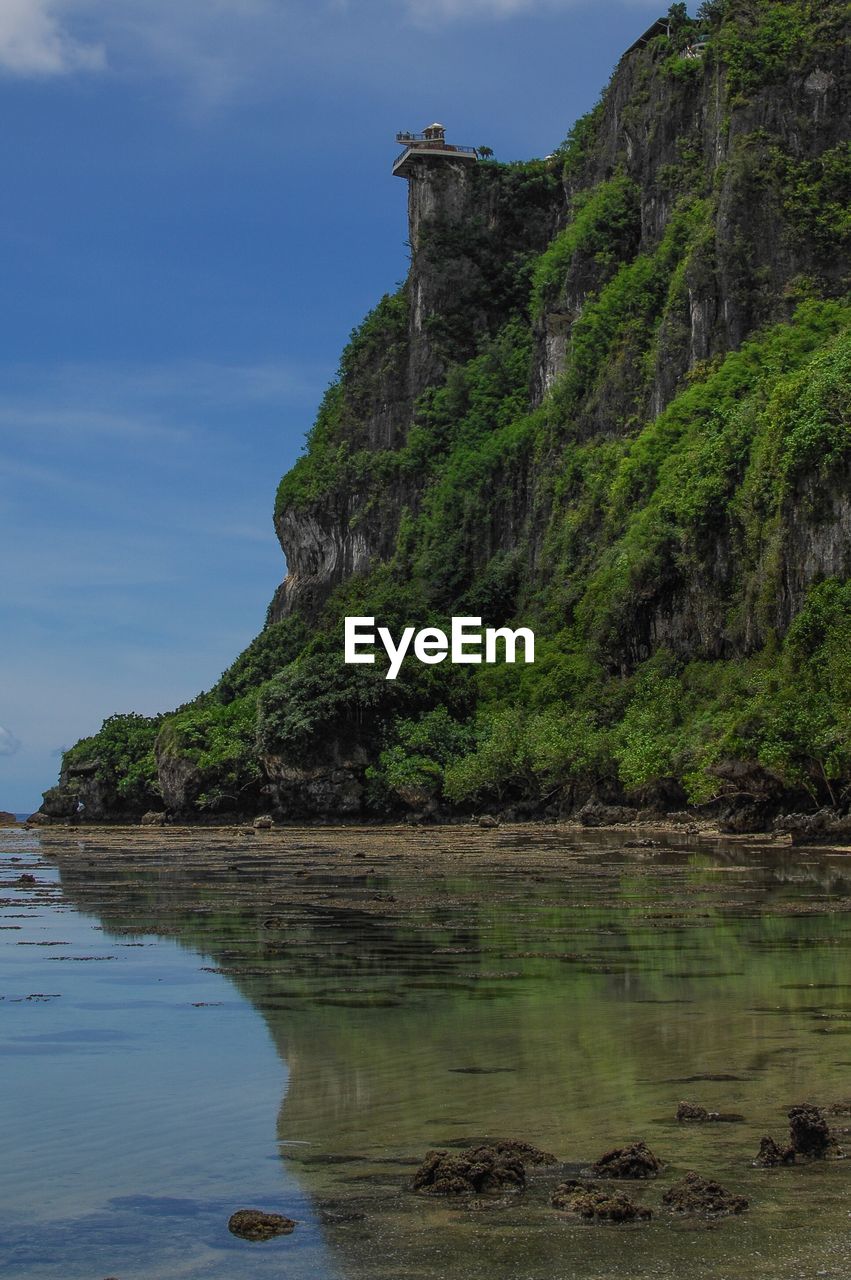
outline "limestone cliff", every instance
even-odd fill
[[[814,234],[815,210],[797,206],[789,184],[815,175],[822,157],[848,157],[848,44],[825,17],[823,39],[813,54],[784,66],[746,97],[719,54],[675,61],[680,40],[662,38],[623,57],[599,107],[585,124],[581,146],[521,170],[492,165],[424,168],[409,180],[408,216],[412,261],[388,347],[366,383],[361,363],[344,371],[338,437],[351,450],[402,451],[417,420],[417,397],[443,382],[449,368],[475,353],[477,346],[528,301],[520,284],[512,297],[511,268],[542,252],[574,217],[581,200],[619,176],[631,186],[603,254],[597,241],[576,247],[544,289],[533,321],[534,347],[528,375],[529,406],[540,404],[566,371],[573,323],[626,262],[657,254],[685,195],[704,198],[709,206],[696,235],[673,252],[663,295],[645,318],[656,331],[651,350],[642,333],[627,341],[573,409],[570,432],[590,438],[632,431],[637,423],[660,415],[695,370],[735,349],[762,325],[789,318],[808,287],[823,296],[841,296],[847,287],[847,259],[830,236]],[[341,471],[340,480],[302,502],[294,486],[286,490],[275,522],[290,573],[273,605],[273,619],[307,606],[317,609],[341,581],[388,561],[395,551],[402,512],[416,511],[429,473],[406,475],[391,487],[364,474],[357,483]],[[816,519],[834,531],[825,542],[806,525],[786,540],[787,570],[775,621],[784,627],[817,575],[848,574],[848,540],[836,533],[847,519],[845,475],[839,474]],[[512,502],[472,554],[470,570],[525,538],[530,567],[537,572],[547,520],[534,499],[540,496],[540,476],[523,468],[512,477]],[[694,607],[684,597],[682,626],[660,617],[647,623],[652,635],[637,651],[681,632],[685,646],[693,644]],[[760,39],[758,25],[749,33],[746,4],[734,16],[741,40]],[[788,504],[793,523],[814,506],[802,496]],[[841,199],[847,173],[814,201]],[[700,646],[719,651],[709,632],[718,620],[705,622]],[[723,552],[710,576],[725,577]],[[685,596],[704,589],[691,580]],[[492,280],[494,261],[504,279]]]
[[[335,438],[350,456],[364,450],[375,456],[404,450],[416,421],[419,398],[444,382],[449,368],[475,355],[479,341],[495,333],[513,308],[519,309],[525,299],[518,269],[545,248],[563,212],[564,199],[554,165],[513,170],[492,164],[471,168],[448,160],[437,167],[422,167],[408,181],[408,238],[412,263],[403,290],[376,310],[373,343],[358,334],[345,362],[333,409]],[[298,471],[284,480],[274,522],[290,573],[272,603],[271,618],[276,621],[296,609],[314,613],[339,583],[393,557],[402,512],[417,505],[422,475],[396,476],[392,487],[341,467],[338,482],[311,493],[305,501],[297,489]]]
[[[680,6],[622,58],[602,99],[549,158],[517,165],[444,159],[413,167],[407,189],[411,269],[400,291],[383,299],[352,337],[297,465],[281,482],[274,519],[289,573],[271,603],[266,629],[209,694],[159,722],[119,716],[66,755],[61,786],[46,796],[46,813],[114,816],[162,805],[179,817],[272,809],[282,816],[351,816],[493,808],[566,814],[592,797],[635,805],[702,803],[733,815],[756,805],[759,822],[782,807],[846,806],[851,792],[851,537],[848,308],[849,52],[847,7],[836,0],[708,0],[696,22]],[[495,672],[407,667],[398,682],[342,663],[341,618],[367,611],[389,624],[437,622],[460,612],[537,628],[540,658],[533,669]]]

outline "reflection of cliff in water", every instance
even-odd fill
[[[783,1106],[800,1096],[840,1096],[845,1054],[824,1051],[848,1042],[847,916],[836,911],[851,892],[843,859],[740,847],[625,851],[605,846],[611,835],[570,844],[547,837],[369,833],[285,833],[251,850],[215,833],[136,838],[124,853],[120,833],[74,837],[74,849],[51,838],[67,898],[79,909],[99,915],[107,930],[166,934],[210,958],[264,1016],[291,1078],[277,1121],[282,1153],[316,1202],[347,1275],[437,1275],[443,1249],[453,1248],[453,1274],[492,1275],[494,1251],[514,1266],[512,1249],[531,1249],[538,1276],[565,1265],[575,1246],[577,1276],[595,1274],[591,1264],[643,1275],[640,1263],[625,1250],[624,1235],[597,1233],[576,1239],[560,1223],[555,1231],[545,1195],[485,1217],[411,1197],[403,1188],[416,1162],[428,1147],[487,1134],[523,1137],[580,1164],[615,1142],[641,1135],[678,1163],[703,1161],[704,1168],[748,1186],[754,1139],[782,1124]],[[706,1168],[706,1137],[670,1122],[678,1100],[684,1096],[748,1116],[748,1126],[729,1127],[714,1157],[729,1169]],[[706,1265],[721,1266],[740,1228],[714,1234]],[[667,1232],[658,1266],[683,1267],[683,1238]],[[396,857],[399,842],[423,841],[423,860]]]

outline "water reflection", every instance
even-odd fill
[[[287,1255],[287,1273],[317,1277],[529,1277],[726,1276],[792,1277],[816,1265],[823,1276],[846,1274],[849,1162],[768,1172],[749,1167],[762,1133],[783,1131],[785,1108],[802,1098],[828,1102],[848,1095],[851,1015],[848,903],[851,881],[843,858],[670,843],[653,850],[625,850],[607,835],[357,832],[285,832],[261,839],[215,834],[44,836],[45,849],[57,862],[64,902],[104,923],[106,948],[156,934],[201,955],[200,968],[228,979],[263,1018],[289,1075],[275,1134],[284,1169],[298,1184],[332,1254]],[[536,1176],[527,1195],[507,1208],[485,1211],[413,1197],[405,1187],[427,1147],[457,1145],[488,1135],[521,1138],[554,1151],[575,1171],[614,1144],[642,1137],[670,1163],[663,1184],[692,1167],[751,1197],[750,1214],[709,1227],[673,1221],[661,1212],[639,1228],[591,1228],[558,1218],[548,1206],[549,1188],[565,1169]],[[716,1110],[743,1114],[743,1124],[679,1127],[672,1118],[682,1097]],[[656,1210],[663,1185],[650,1185],[640,1195]],[[230,1068],[238,1073],[242,1059],[231,1045]],[[250,1275],[263,1254],[254,1247]],[[220,1016],[213,1003],[200,1015]]]

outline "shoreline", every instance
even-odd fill
[[[480,826],[478,819],[451,822],[416,823],[406,822],[276,822],[271,826],[254,826],[249,823],[205,823],[172,821],[159,825],[125,822],[27,822],[7,825],[6,830],[27,830],[49,839],[51,832],[66,838],[69,831],[87,835],[131,837],[145,836],[182,838],[211,835],[254,838],[263,847],[282,844],[288,837],[317,838],[339,835],[382,837],[425,837],[429,845],[463,833],[493,851],[492,839],[500,834],[511,837],[551,837],[569,840],[598,836],[625,837],[624,847],[638,852],[670,844],[672,840],[719,843],[733,847],[787,851],[809,851],[835,855],[851,855],[851,841],[796,842],[789,832],[761,832],[739,833],[723,831],[717,821],[674,822],[663,819],[589,826],[576,821],[512,821]],[[421,853],[424,841],[417,841]]]

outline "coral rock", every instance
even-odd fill
[[[413,1190],[427,1194],[453,1196],[457,1195],[518,1192],[524,1189],[526,1181],[524,1162],[509,1144],[492,1146],[472,1147],[453,1156],[445,1150],[430,1150],[413,1178]]]
[[[290,1234],[295,1228],[295,1221],[282,1215],[254,1209],[244,1209],[235,1212],[229,1219],[228,1228],[231,1233],[241,1238],[252,1241],[265,1241],[280,1235]]]
[[[808,1104],[801,1104],[792,1107],[789,1112],[791,1147],[795,1152],[808,1159],[823,1159],[836,1145],[827,1122],[822,1112],[818,1107]]]
[[[624,1147],[612,1149],[604,1154],[591,1168],[595,1177],[608,1178],[641,1179],[655,1177],[662,1166],[662,1161],[652,1153],[643,1140]]]
[[[704,1107],[683,1101],[679,1103],[677,1110],[676,1117],[677,1121],[682,1122],[707,1122],[716,1120],[720,1117],[718,1112],[710,1112]]]
[[[689,1172],[663,1194],[662,1201],[672,1212],[691,1215],[721,1216],[740,1213],[748,1209],[749,1203],[747,1199],[739,1195],[729,1192],[716,1181],[704,1178],[695,1172]]]
[[[551,1201],[553,1207],[589,1220],[620,1222],[649,1219],[652,1215],[649,1209],[632,1201],[622,1192],[596,1186],[592,1183],[572,1180],[559,1185],[554,1192]]]
[[[768,1168],[794,1163],[795,1153],[792,1147],[781,1148],[771,1136],[766,1136],[761,1139],[759,1150],[753,1162],[754,1167]]]

